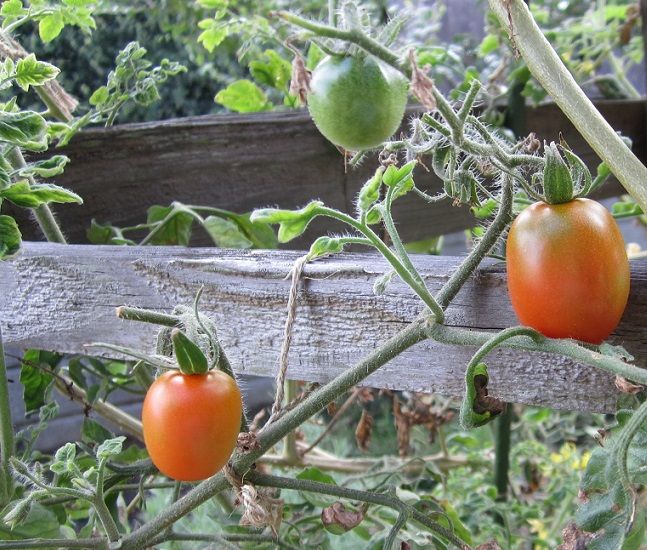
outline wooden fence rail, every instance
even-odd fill
[[[237,372],[273,376],[277,365],[289,283],[285,277],[299,253],[282,251],[238,251],[204,248],[87,246],[29,243],[15,260],[0,263],[0,313],[6,344],[72,353],[106,354],[105,350],[84,347],[97,340],[153,351],[156,328],[148,324],[118,320],[114,309],[123,304],[170,312],[175,304],[189,304],[200,286],[205,285],[201,308],[216,320],[222,342]],[[421,303],[403,283],[394,280],[383,296],[375,296],[372,289],[375,279],[389,269],[385,262],[374,254],[347,254],[307,264],[290,357],[289,379],[323,382],[332,378],[413,319],[420,311]],[[558,356],[501,349],[491,355],[491,393],[508,401],[563,409],[608,412],[614,410],[617,393],[610,375]],[[405,352],[365,380],[367,386],[433,392],[455,397],[462,394],[464,368],[474,349],[424,342]],[[503,265],[491,262],[484,265],[466,285],[447,312],[448,325],[492,331],[517,324],[507,297]],[[639,358],[643,366],[647,357],[647,262],[633,262],[632,267],[632,288],[629,307],[613,339]],[[421,256],[413,258],[432,291],[438,290],[461,258]]]
[[[156,204],[167,205],[174,200],[190,204],[213,206],[243,212],[270,205],[292,209],[318,197],[331,207],[352,211],[357,191],[375,169],[377,163],[369,159],[358,169],[345,171],[343,157],[317,130],[305,111],[245,115],[225,115],[193,117],[149,123],[122,125],[107,129],[97,128],[84,131],[58,152],[68,155],[72,161],[56,182],[72,189],[84,198],[84,205],[57,205],[55,210],[71,243],[84,243],[91,218],[125,227],[145,221],[147,207]],[[395,202],[394,211],[403,239],[415,240],[472,227],[475,221],[467,208],[453,208],[450,201],[429,205],[412,194]],[[599,160],[570,122],[554,104],[527,109],[525,125],[527,131],[534,131],[540,139],[559,140],[560,133],[571,147],[594,170]],[[597,101],[596,106],[615,129],[632,138],[634,151],[644,163],[647,159],[645,100],[631,101]],[[298,248],[307,248],[314,237],[335,228],[330,221],[316,220],[304,237],[287,245]],[[441,189],[441,182],[433,175],[417,170],[417,185],[434,193]],[[27,239],[38,240],[40,236],[22,211],[16,211]],[[208,245],[212,242],[205,233],[196,232],[193,245]],[[620,192],[618,183],[603,187],[602,192],[608,197]]]

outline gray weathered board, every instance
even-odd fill
[[[29,243],[15,260],[0,263],[0,317],[3,321],[3,335],[7,344],[73,353],[107,353],[84,345],[98,340],[152,351],[156,328],[150,325],[116,319],[115,308],[124,304],[169,312],[175,304],[189,304],[201,285],[205,285],[201,307],[217,321],[222,343],[238,373],[274,376],[282,335],[289,282],[284,279],[299,253],[282,251],[237,251],[207,248],[86,246]],[[388,267],[380,257],[370,254],[346,254],[308,264],[305,271],[306,281],[299,300],[298,315],[290,356],[289,378],[321,382],[331,379],[414,319],[421,309],[420,302],[404,284],[395,280],[381,297],[373,295],[372,284]],[[508,401],[576,410],[613,411],[617,393],[611,376],[558,356],[500,349],[491,355],[492,393]],[[455,396],[462,394],[464,368],[474,349],[424,342],[407,351],[368,378],[365,384],[382,388],[417,390]],[[505,272],[501,264],[488,263],[469,281],[448,310],[447,324],[489,331],[517,324],[506,294]],[[647,348],[647,262],[633,262],[632,267],[632,290],[628,309],[612,340],[626,347],[645,364]],[[461,258],[422,256],[413,257],[432,291],[438,290]]]
[[[174,200],[190,204],[214,206],[240,212],[271,205],[292,209],[318,197],[331,207],[352,211],[357,190],[377,166],[374,160],[366,160],[361,168],[345,172],[342,155],[323,138],[305,111],[246,115],[204,116],[85,130],[59,151],[71,157],[71,162],[56,182],[74,190],[84,198],[84,205],[56,205],[55,210],[71,243],[84,243],[91,219],[126,226],[144,222],[147,208],[155,204],[167,205]],[[450,201],[429,205],[412,194],[397,201],[393,209],[402,235],[406,240],[416,240],[469,228],[474,222],[468,208],[453,208]],[[526,110],[526,129],[537,133],[541,139],[558,140],[560,134],[593,170],[599,160],[555,104]],[[645,101],[598,101],[596,106],[615,129],[632,138],[634,151],[643,162],[647,161]],[[306,235],[287,247],[306,248],[315,236],[337,227],[329,221],[315,220]],[[441,183],[436,177],[418,170],[416,178],[419,186],[432,192],[440,191]],[[25,239],[40,240],[35,225],[25,220],[24,211],[17,211]],[[196,231],[192,245],[208,245],[212,242],[205,233]],[[617,195],[620,186],[609,184],[601,190],[605,196]]]

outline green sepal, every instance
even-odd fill
[[[368,211],[373,204],[379,200],[379,191],[385,169],[381,165],[376,171],[373,177],[368,180],[362,187],[359,193],[357,206],[360,213]]]
[[[460,423],[463,428],[468,429],[482,426],[488,423],[505,410],[505,403],[488,396],[487,389],[489,378],[487,367],[485,363],[477,363],[469,366],[465,376],[465,393],[460,410]]]
[[[556,144],[552,141],[549,146],[545,146],[545,166],[543,174],[543,179],[544,195],[547,203],[552,204],[558,204],[568,202],[573,199],[574,186],[570,169],[562,157]]]
[[[179,329],[173,329],[171,336],[174,350],[175,358],[179,366],[182,373],[187,375],[204,374],[209,370],[209,366],[208,361],[202,350]]]

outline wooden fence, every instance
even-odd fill
[[[120,226],[133,225],[145,221],[147,207],[156,204],[168,205],[173,199],[189,204],[209,205],[243,212],[270,205],[293,209],[317,197],[330,206],[348,211],[352,210],[357,191],[375,169],[376,163],[368,160],[357,170],[345,170],[342,156],[316,129],[306,112],[287,112],[266,114],[205,116],[84,131],[61,151],[72,161],[56,182],[77,191],[84,199],[84,205],[58,205],[56,211],[71,243],[86,243],[85,233],[92,218]],[[458,231],[474,224],[469,208],[454,208],[448,200],[431,206],[412,195],[395,202],[394,215],[403,238],[413,240]],[[593,170],[599,160],[571,124],[555,105],[546,105],[526,111],[526,128],[537,133],[539,138],[558,141],[560,134]],[[645,101],[601,101],[595,104],[615,129],[632,138],[634,151],[643,162],[647,161]],[[316,236],[337,228],[328,221],[316,220],[305,236],[288,246],[305,249]],[[440,190],[442,184],[435,176],[418,171],[417,185],[432,192]],[[21,210],[17,214],[27,239],[38,240],[40,236]],[[208,245],[212,242],[206,234],[197,233],[192,245]],[[602,189],[606,197],[619,193],[618,184],[609,184]]]
[[[124,304],[168,311],[177,303],[189,303],[200,285],[206,284],[202,307],[218,321],[222,340],[238,372],[274,376],[281,339],[288,285],[284,278],[297,254],[283,251],[245,252],[214,249],[96,247],[27,243],[21,255],[11,262],[0,262],[0,311],[6,343],[15,348],[33,347],[71,353],[101,353],[84,345],[99,340],[152,350],[155,327],[120,321],[114,315],[114,307]],[[82,243],[91,218],[124,226],[144,221],[147,207],[178,200],[188,204],[212,205],[240,212],[267,205],[296,207],[316,197],[337,208],[351,210],[356,192],[376,165],[369,160],[360,169],[345,171],[341,154],[318,134],[306,113],[289,113],[203,117],[84,131],[61,151],[73,160],[57,183],[72,188],[86,199],[84,206],[60,206],[55,209],[71,242]],[[373,296],[372,283],[388,266],[373,254],[356,254],[316,262],[306,268],[307,280],[300,296],[297,325],[290,360],[289,378],[322,382],[330,379],[416,316],[421,305],[401,282],[394,282],[383,296]],[[611,376],[554,355],[498,350],[490,358],[493,394],[508,401],[566,409],[611,412],[618,395]],[[451,396],[461,396],[464,368],[473,350],[425,342],[408,351],[370,377],[365,384],[381,387],[436,392]],[[500,264],[488,264],[468,283],[448,313],[448,322],[455,326],[495,330],[517,324],[506,295],[505,274]],[[467,208],[453,208],[448,201],[430,206],[412,196],[397,201],[395,216],[404,239],[413,240],[460,230],[475,224]],[[613,339],[640,358],[647,358],[645,329],[647,318],[647,263],[633,263],[631,304]],[[557,107],[548,105],[526,111],[526,127],[546,139],[558,140],[560,133],[592,169],[598,164],[595,156]],[[633,150],[644,163],[647,159],[645,103],[641,101],[599,102],[597,106],[615,128],[633,139]],[[438,288],[460,259],[419,256],[414,259],[433,290]],[[315,237],[336,227],[317,219],[305,236],[289,245],[305,249]],[[17,213],[26,239],[39,239],[37,232],[21,211]],[[420,175],[416,183],[433,192],[441,183],[430,175]],[[57,423],[57,434],[79,421],[70,415]],[[129,395],[116,398],[134,412],[139,404]],[[605,186],[603,194],[610,197],[621,192],[617,182]],[[209,245],[208,236],[196,233],[192,245]]]
[[[285,277],[299,253],[283,251],[238,251],[204,248],[88,246],[29,243],[16,261],[0,263],[0,318],[7,320],[3,335],[7,344],[85,354],[107,353],[85,345],[98,340],[153,351],[156,328],[142,323],[123,321],[115,316],[115,307],[126,304],[169,312],[175,304],[190,304],[198,288],[205,284],[201,307],[218,322],[221,341],[238,373],[274,376],[277,364],[289,284]],[[306,265],[304,287],[301,293],[290,359],[288,378],[321,382],[331,379],[415,318],[421,308],[420,300],[402,283],[395,280],[381,297],[373,294],[373,281],[389,268],[383,259],[373,254],[345,254]],[[492,393],[507,401],[575,410],[613,411],[617,395],[612,376],[557,356],[500,349],[491,355]],[[403,353],[367,379],[365,384],[377,387],[432,392],[453,396],[462,395],[464,369],[474,349],[424,342]],[[507,297],[505,271],[501,263],[489,263],[478,271],[448,308],[447,323],[452,326],[494,330],[517,324]],[[631,302],[613,339],[641,359],[647,358],[647,342],[644,329],[647,324],[647,262],[633,262]],[[450,257],[416,256],[414,260],[433,292],[438,289],[461,259]]]

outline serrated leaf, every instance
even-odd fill
[[[76,458],[76,445],[70,442],[57,450],[54,456],[54,458],[49,468],[55,474],[63,475],[74,471],[74,467]]]
[[[215,101],[221,104],[229,110],[242,113],[256,112],[265,111],[271,109],[271,104],[269,103],[265,94],[258,86],[251,81],[246,79],[242,79],[234,82],[221,91],[219,91],[215,97]]]
[[[20,176],[36,176],[44,178],[54,177],[64,172],[64,169],[70,159],[66,156],[62,155],[54,155],[51,158],[31,163],[19,171]]]
[[[43,151],[47,149],[47,124],[44,118],[38,113],[31,111],[25,111],[14,113],[12,112],[0,111],[0,141],[2,141],[25,148],[32,151]]]
[[[24,360],[21,366],[20,381],[23,386],[23,399],[25,406],[25,412],[27,415],[38,410],[49,401],[54,380],[52,375],[46,371],[53,370],[60,360],[61,356],[55,353],[35,350],[27,350],[24,355]],[[32,366],[39,365],[40,367]]]
[[[15,69],[15,78],[16,82],[23,90],[27,91],[30,86],[39,86],[53,79],[59,74],[60,70],[53,65],[42,61],[38,61],[33,53],[17,61]]]
[[[30,208],[36,208],[44,204],[53,203],[75,203],[82,204],[83,202],[80,196],[64,188],[50,184],[40,184],[32,185],[26,180],[21,180],[5,188],[0,190],[0,197],[9,201],[21,207]]]
[[[21,233],[15,220],[10,216],[4,215],[0,215],[0,260],[6,259],[16,254],[20,250],[22,239]]]
[[[96,454],[98,460],[102,460],[121,453],[123,446],[123,442],[127,439],[123,436],[119,436],[105,441],[97,448]]]
[[[212,53],[227,37],[229,33],[228,26],[225,24],[212,18],[200,21],[199,26],[203,31],[198,37],[198,43],[202,44],[206,50]]]
[[[218,247],[227,248],[246,249],[252,247],[253,243],[246,237],[237,224],[227,219],[217,216],[208,216],[204,221],[203,226]]]
[[[54,12],[54,13],[46,16],[39,21],[38,28],[39,35],[42,41],[46,43],[55,39],[60,33],[64,27],[64,20],[61,12]]]

